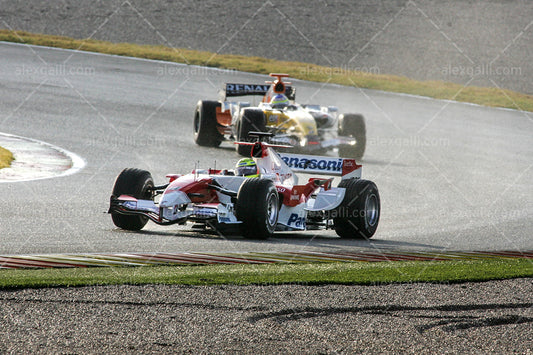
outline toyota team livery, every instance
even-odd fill
[[[249,158],[241,159],[236,169],[195,169],[189,174],[167,174],[168,183],[156,187],[150,172],[137,169],[124,169],[116,179],[110,201],[109,212],[115,225],[125,230],[141,230],[149,220],[160,225],[184,224],[191,222],[198,226],[212,229],[222,234],[235,231],[250,239],[267,239],[276,231],[301,231],[313,229],[334,229],[341,238],[369,239],[373,236],[377,228],[380,215],[380,199],[378,189],[372,181],[361,179],[362,166],[357,164],[355,159],[295,154],[278,152],[273,148],[288,149],[287,145],[271,143],[274,133],[250,131],[247,135],[256,142],[234,142],[239,146],[246,147],[250,153]],[[296,171],[312,175],[306,182],[300,183]],[[333,186],[334,176],[340,176],[341,180],[337,187]]]

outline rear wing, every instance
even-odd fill
[[[362,165],[358,165],[354,159],[331,157],[304,155],[284,153],[277,152],[277,153],[283,161],[292,171],[297,172],[329,175],[338,176],[342,176],[342,179],[357,178],[361,178]]]
[[[262,96],[266,95],[270,88],[272,84],[248,84],[230,83],[226,83],[225,87],[223,91],[223,101],[226,101],[226,98],[230,97],[247,96]],[[295,88],[291,86],[285,86],[285,94],[289,100],[295,100]]]

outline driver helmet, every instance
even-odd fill
[[[236,175],[240,176],[251,177],[259,177],[259,173],[258,168],[254,160],[250,158],[244,158],[240,160],[239,160],[237,164],[236,165]]]
[[[288,106],[289,105],[289,101],[287,97],[285,95],[281,94],[277,94],[271,99],[270,103],[272,107],[273,108],[278,109],[282,109]]]

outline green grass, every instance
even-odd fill
[[[14,160],[14,158],[13,154],[9,151],[1,147],[0,148],[0,169],[6,168],[10,166],[12,161]]]
[[[343,85],[424,96],[440,99],[444,99],[474,103],[487,106],[508,108],[526,111],[533,111],[533,96],[512,91],[495,88],[469,87],[447,82],[435,81],[418,81],[399,76],[379,74],[371,74],[343,68],[331,68],[308,63],[280,61],[257,57],[249,57],[238,55],[225,55],[179,48],[171,48],[163,46],[141,45],[126,43],[115,43],[93,40],[82,40],[65,37],[31,33],[18,31],[0,30],[0,41],[6,41],[112,54],[206,66],[264,74],[272,72],[281,72],[290,74],[294,78],[312,81],[334,83]]]
[[[487,260],[430,262],[322,263],[299,264],[237,265],[170,266],[124,267],[47,269],[0,270],[0,288],[6,289],[25,288],[85,286],[91,285],[144,284],[209,285],[231,284],[238,285],[250,285],[303,284],[307,285],[342,284],[377,285],[377,284],[419,282],[452,283],[471,281],[481,281],[525,277],[533,277],[533,262],[527,259],[485,259]]]

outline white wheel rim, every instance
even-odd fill
[[[374,226],[377,222],[379,215],[379,210],[377,196],[374,194],[370,194],[367,198],[365,202],[365,213],[366,223],[370,226]]]
[[[267,221],[270,226],[274,226],[277,220],[278,209],[278,205],[276,196],[274,194],[270,194],[268,198],[267,205]]]

